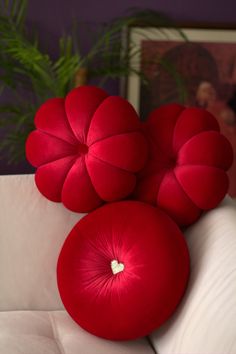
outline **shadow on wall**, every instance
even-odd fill
[[[23,161],[17,164],[9,164],[5,159],[1,159],[0,162],[0,175],[17,174],[23,174],[34,173],[35,169],[25,161]]]

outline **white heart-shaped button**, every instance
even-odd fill
[[[112,272],[114,275],[118,273],[123,271],[124,269],[124,264],[122,263],[120,263],[116,260],[112,260],[111,262],[111,266]]]

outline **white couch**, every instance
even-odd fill
[[[33,175],[18,175],[14,176],[0,176],[0,354],[155,354],[236,354],[236,205],[228,198],[216,209],[203,216],[197,223],[187,230],[186,235],[190,250],[192,266],[192,273],[187,293],[173,318],[163,327],[146,338],[129,342],[113,342],[98,338],[82,330],[65,312],[59,297],[56,285],[56,264],[59,251],[64,240],[75,223],[83,216],[66,210],[62,205],[50,202],[40,195],[35,186]]]

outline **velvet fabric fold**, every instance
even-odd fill
[[[211,113],[205,110],[193,107],[186,107],[176,104],[170,104],[159,108],[153,111],[144,125],[144,131],[149,144],[149,159],[143,170],[139,173],[139,177],[135,192],[135,198],[155,205],[156,204],[166,211],[179,225],[188,225],[196,221],[200,216],[202,211],[216,207],[224,197],[228,190],[229,182],[227,172],[231,165],[233,160],[233,152],[232,147],[228,140],[219,132],[219,127],[218,123]]]
[[[123,199],[133,192],[136,184],[136,173],[143,168],[147,158],[147,141],[143,134],[140,121],[133,107],[123,97],[109,96],[104,90],[91,86],[85,86],[72,90],[64,99],[60,98],[50,99],[39,108],[35,118],[36,130],[29,135],[26,144],[26,157],[32,165],[38,168],[36,172],[36,184],[40,192],[50,200],[63,203],[68,209],[78,212],[88,212],[96,208],[105,201],[113,201]]]

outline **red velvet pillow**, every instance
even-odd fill
[[[143,167],[147,157],[147,146],[146,141],[141,131],[139,118],[130,104],[122,98],[117,96],[108,96],[104,90],[94,87],[85,86],[71,91],[65,99],[61,98],[51,99],[41,106],[36,115],[35,120],[36,130],[29,135],[26,145],[26,155],[30,163],[37,168],[35,179],[37,187],[44,196],[53,201],[62,202],[69,209],[79,212],[87,212],[101,205],[103,201],[114,201],[124,198],[133,191],[136,181],[135,173]]]
[[[225,137],[219,133],[219,127],[217,121],[210,113],[205,110],[197,108],[189,108],[176,104],[170,104],[157,109],[152,112],[144,128],[146,136],[149,141],[150,153],[149,160],[140,175],[135,194],[137,199],[151,203],[156,204],[166,211],[178,224],[185,225],[191,224],[199,218],[201,211],[213,208],[221,201],[227,192],[229,183],[226,172],[232,163],[233,159],[233,153],[231,145]]]
[[[166,321],[173,312],[184,293],[189,273],[189,254],[184,238],[177,226],[164,212],[147,204],[133,201],[125,201],[107,204],[84,217],[73,229],[65,241],[58,260],[57,275],[59,291],[65,307],[73,319],[83,328],[95,335],[114,340],[123,340],[132,339],[146,335]]]

